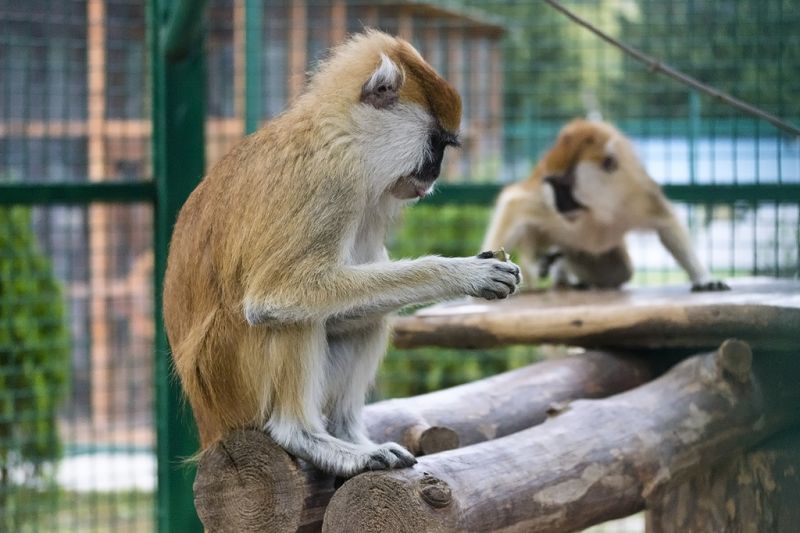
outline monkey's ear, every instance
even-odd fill
[[[370,78],[362,87],[360,98],[361,102],[368,104],[378,109],[383,109],[392,106],[398,101],[400,88],[403,82],[403,73],[399,67],[385,54],[381,54],[381,62],[372,74]]]

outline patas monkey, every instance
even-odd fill
[[[458,93],[429,66],[408,42],[371,30],[334,49],[302,94],[287,111],[241,142],[210,171],[182,208],[172,238],[164,292],[164,314],[175,366],[196,418],[204,450],[236,427],[262,427],[289,452],[330,473],[346,477],[363,470],[409,466],[416,459],[398,443],[375,444],[367,438],[360,416],[366,394],[388,342],[386,314],[406,305],[468,295],[492,299],[511,295],[520,281],[518,266],[494,259],[425,257],[414,260],[389,261],[383,242],[389,224],[403,205],[430,192],[439,173],[445,147],[456,144],[462,106]]]
[[[726,290],[726,284],[711,279],[695,253],[686,230],[676,217],[670,203],[635,155],[630,141],[616,129],[607,123],[575,119],[562,128],[554,145],[538,163],[527,180],[507,186],[501,193],[483,243],[483,249],[511,248],[516,249],[524,276],[530,282],[547,273],[553,258],[558,257],[555,283],[614,289],[631,279],[633,269],[624,241],[625,234],[630,230],[645,229],[655,230],[663,244],[689,276],[694,290]]]

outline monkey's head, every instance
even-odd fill
[[[561,130],[554,145],[544,157],[542,171],[544,192],[552,207],[570,221],[590,212],[597,218],[612,218],[623,209],[632,194],[636,194],[642,185],[651,182],[633,153],[628,140],[612,126],[606,123],[577,119],[570,122]]]
[[[348,119],[343,126],[359,155],[361,165],[375,195],[390,194],[397,199],[415,199],[429,194],[440,173],[445,148],[459,144],[458,133],[461,117],[461,100],[457,91],[434,70],[408,42],[373,30],[352,38],[332,51],[331,57],[313,78],[309,91],[337,101],[342,116]]]

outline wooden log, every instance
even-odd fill
[[[688,286],[644,287],[619,290],[548,290],[524,293],[506,300],[450,302],[426,308],[411,316],[397,318],[394,325],[394,344],[402,348],[433,346],[460,348],[487,348],[507,345],[553,343],[573,346],[638,349],[645,348],[685,348],[697,351],[716,348],[724,339],[735,336],[746,341],[755,349],[795,350],[800,322],[800,281],[757,279],[731,280],[732,291],[691,293]]]
[[[547,361],[458,387],[416,397],[381,402],[367,407],[365,417],[370,437],[379,442],[396,440],[418,453],[431,453],[504,435],[543,421],[552,406],[573,398],[606,396],[639,385],[652,377],[651,365],[639,359],[603,352],[588,352],[582,355]],[[207,531],[313,531],[320,529],[324,509],[334,490],[334,479],[320,473],[301,461],[294,460],[261,431],[248,430],[234,433],[200,459],[194,487],[196,509]]]
[[[335,489],[334,477],[325,475],[303,462],[293,458],[275,443],[263,431],[243,430],[234,433],[202,456],[198,465],[194,488],[196,510],[207,532],[276,532],[317,531],[327,504]]]
[[[588,351],[579,355],[545,361],[471,383],[409,398],[390,400],[366,406],[365,419],[370,437],[377,442],[396,441],[417,455],[434,453],[501,437],[543,422],[547,416],[548,410],[557,409],[559,404],[573,399],[604,397],[633,388],[651,379],[654,374],[653,364],[639,358],[601,351]]]
[[[648,505],[647,528],[648,533],[667,533],[672,532],[701,533],[719,531],[733,533],[787,532],[800,530],[800,506],[796,505],[800,490],[800,432],[795,431],[782,436],[699,474],[667,492],[661,500]]]
[[[323,532],[371,532],[516,531],[558,532],[575,530],[642,510],[647,499],[657,499],[667,486],[798,421],[796,402],[800,400],[796,365],[782,364],[775,357],[764,358],[748,372],[749,350],[735,341],[724,344],[716,353],[692,357],[655,380],[636,389],[603,400],[578,400],[543,424],[496,440],[420,458],[414,468],[361,474],[347,481],[334,495],[325,514]]]

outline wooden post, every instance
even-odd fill
[[[659,501],[670,486],[800,421],[798,372],[785,362],[765,357],[753,372],[749,347],[737,341],[727,341],[717,352],[689,358],[659,378],[634,390],[602,400],[576,400],[542,425],[488,442],[420,458],[418,464],[408,469],[365,473],[348,480],[333,496],[325,514],[323,532],[379,532],[522,531],[557,532],[577,530],[644,509],[646,501]]]
[[[414,34],[414,29],[413,14],[409,8],[403,6],[403,7],[398,8],[397,14],[398,24],[398,36],[410,42],[413,38]]]
[[[800,490],[800,433],[794,431],[696,475],[663,495],[660,500],[648,504],[647,533],[664,533],[675,532],[698,533],[722,531],[730,533],[783,532],[797,531],[800,521],[800,506],[796,505]]]
[[[289,20],[289,65],[288,88],[288,100],[292,101],[300,95],[305,83],[305,75],[307,64],[307,9],[305,0],[291,0]]]
[[[88,206],[90,268],[89,272],[90,304],[91,415],[93,423],[103,428],[108,425],[111,412],[111,394],[116,388],[111,381],[109,319],[108,307],[109,267],[108,255],[111,251],[109,215],[110,206],[95,203]],[[106,11],[105,0],[88,0],[87,5],[87,34],[88,120],[87,127],[89,180],[93,182],[104,181],[106,173],[105,126],[106,100]]]
[[[346,0],[332,0],[331,7],[330,34],[330,45],[335,46],[343,42],[347,35],[347,5]]]
[[[245,49],[246,22],[245,17],[246,13],[244,0],[233,0],[232,29],[233,65],[233,109],[235,119],[240,120],[244,123],[245,109],[245,66],[246,60]]]

